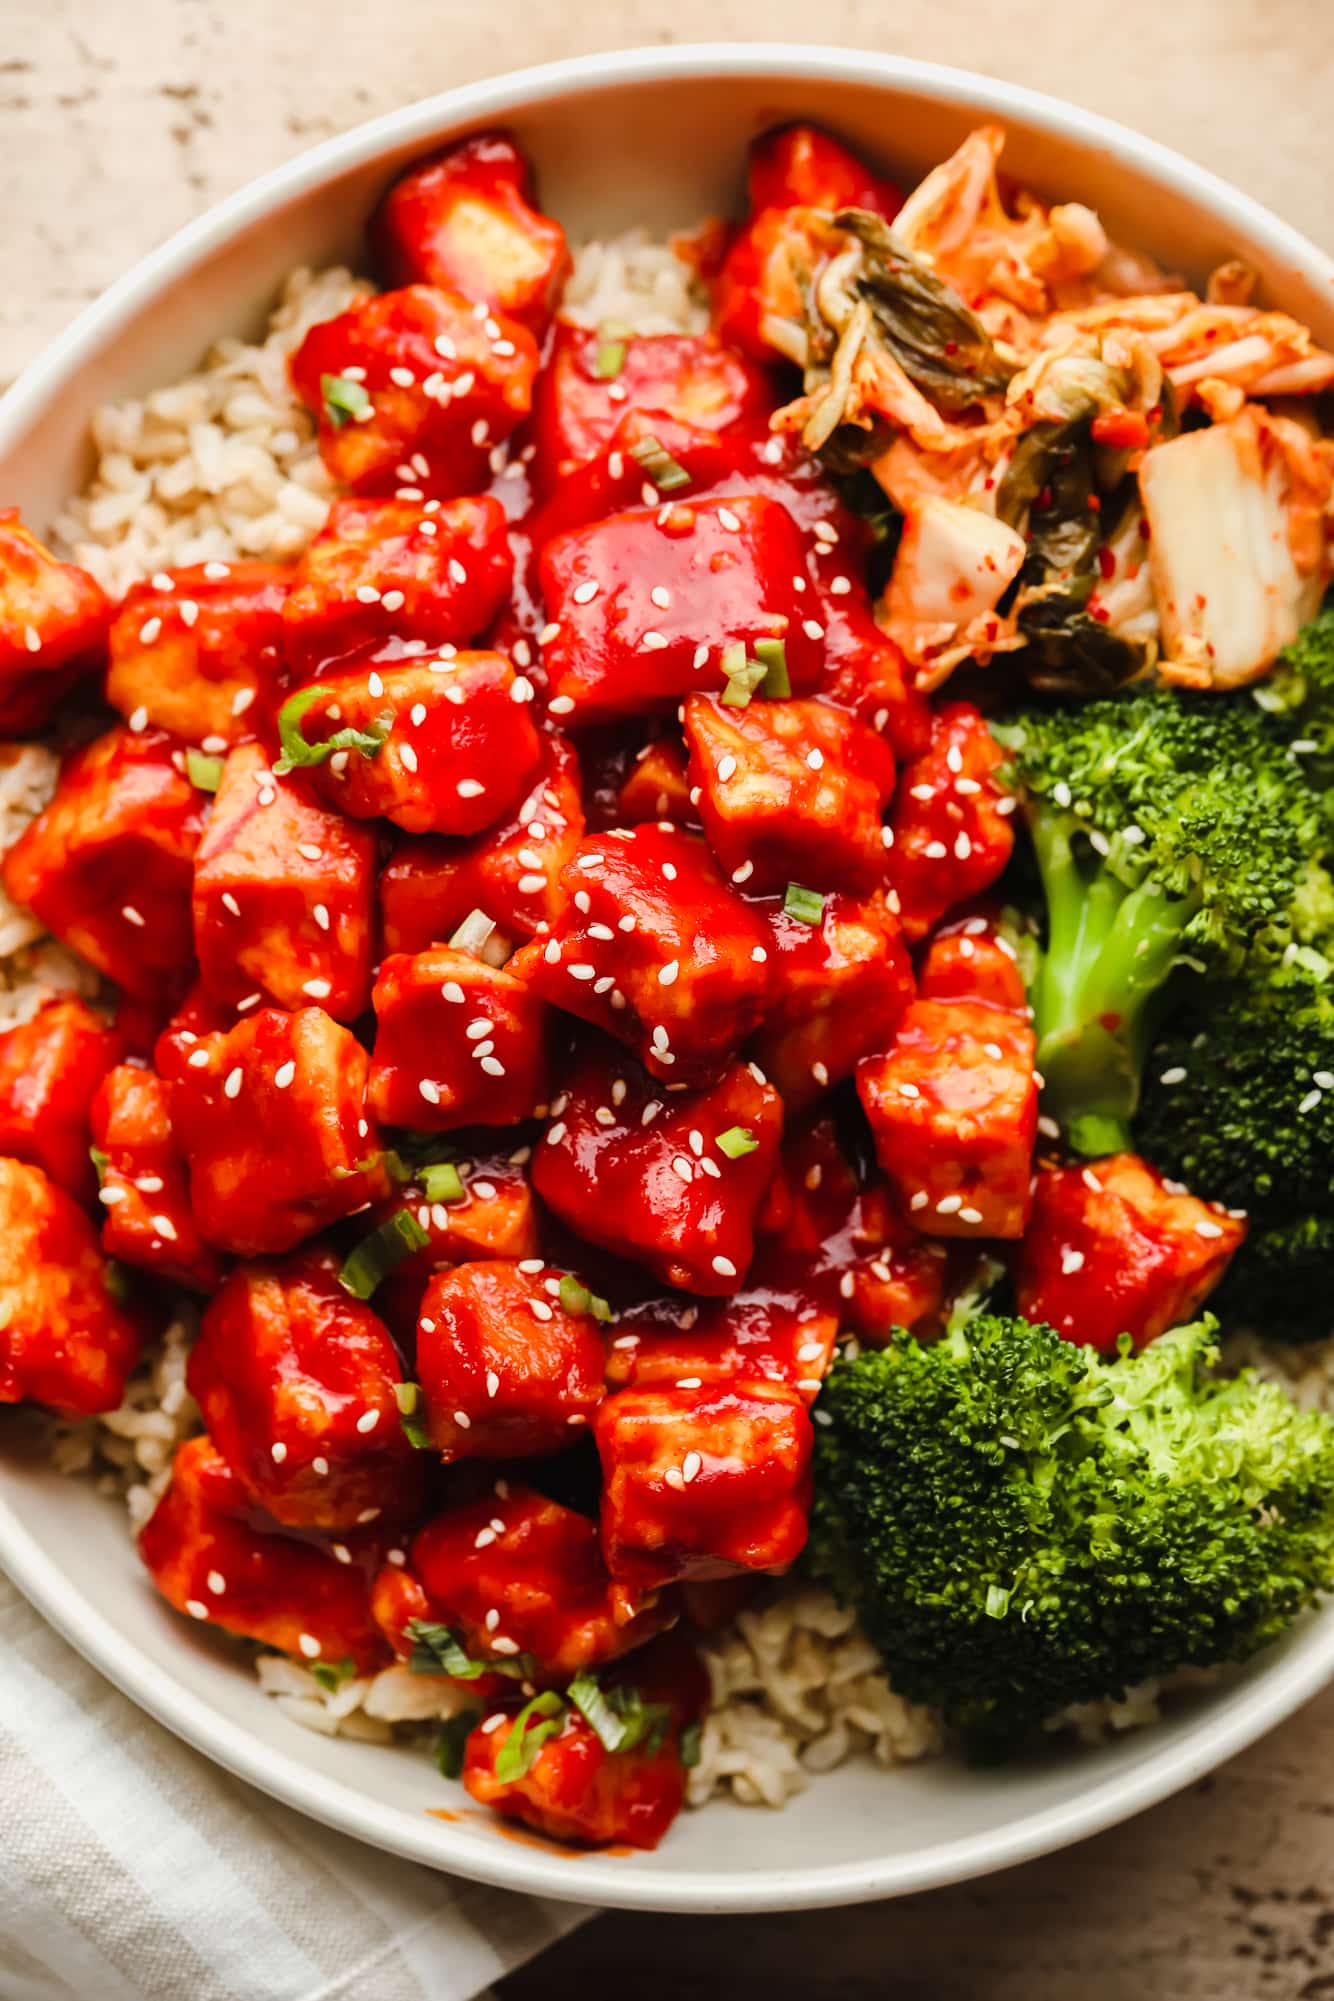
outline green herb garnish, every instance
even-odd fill
[[[457,1780],[462,1774],[468,1736],[481,1720],[482,1714],[480,1709],[468,1707],[460,1710],[444,1721],[436,1740],[434,1754],[437,1766],[444,1778]]]
[[[717,1142],[719,1149],[727,1158],[736,1160],[757,1150],[760,1144],[749,1130],[740,1126],[735,1126],[718,1135]]]
[[[692,1721],[683,1727],[679,1736],[679,1754],[682,1766],[690,1770],[700,1764],[702,1727],[699,1721]]]
[[[441,1162],[424,1166],[418,1171],[416,1178],[429,1202],[447,1204],[466,1200],[467,1191],[457,1168],[453,1162]]]
[[[192,786],[210,793],[217,793],[224,767],[222,757],[206,754],[194,748],[188,748],[185,754],[187,776]]]
[[[272,767],[275,775],[281,776],[296,768],[307,768],[321,765],[338,749],[354,750],[369,758],[378,754],[393,725],[393,714],[386,713],[376,718],[369,729],[364,731],[351,727],[341,728],[325,741],[313,744],[306,739],[300,727],[304,716],[326,691],[318,682],[300,690],[283,704],[277,719],[283,754]]]
[[[769,698],[782,698],[790,696],[791,688],[786,659],[785,642],[781,639],[762,639],[755,642],[754,649],[755,660],[766,670],[758,692]]]
[[[785,914],[806,924],[815,925],[821,923],[824,911],[823,897],[817,893],[796,883],[789,883],[784,896],[783,909]]]
[[[626,357],[627,350],[625,341],[620,339],[604,339],[599,341],[595,356],[594,375],[601,379],[613,379],[621,373]]]
[[[566,1274],[559,1282],[559,1296],[562,1307],[567,1313],[574,1315],[590,1314],[596,1319],[603,1322],[609,1321],[612,1317],[610,1306],[605,1299],[593,1293],[571,1274]]]
[[[621,1749],[626,1738],[627,1723],[616,1711],[592,1674],[582,1673],[571,1682],[566,1691],[568,1700],[578,1710],[609,1752],[615,1753]]]
[[[414,1644],[408,1664],[410,1672],[419,1674],[446,1675],[455,1680],[471,1681],[489,1673],[495,1673],[512,1679],[523,1680],[535,1671],[535,1662],[530,1654],[524,1653],[506,1659],[480,1660],[471,1657],[447,1625],[412,1619],[405,1626],[405,1634]]]
[[[326,414],[335,428],[341,428],[349,421],[371,407],[370,397],[362,385],[345,376],[323,373],[320,378],[320,390]]]
[[[421,1387],[416,1381],[402,1381],[394,1386],[395,1398],[400,1415],[400,1424],[404,1435],[412,1446],[417,1450],[432,1449],[433,1441],[422,1424],[418,1422],[415,1415],[421,1404]]]
[[[410,1254],[427,1246],[430,1238],[407,1208],[400,1208],[384,1221],[352,1250],[339,1271],[339,1282],[350,1295],[361,1300],[369,1299],[383,1279]]]
[[[743,642],[733,642],[724,649],[720,659],[726,680],[721,699],[725,706],[746,707],[756,693],[769,698],[781,698],[791,695],[784,641],[776,639],[763,639],[755,642],[753,659],[748,657]]]
[[[651,482],[662,492],[672,492],[691,484],[691,475],[665,448],[655,436],[648,436],[631,447],[631,455],[642,468]]]
[[[342,1661],[335,1663],[320,1661],[311,1664],[309,1671],[318,1684],[329,1694],[335,1694],[342,1684],[353,1677],[356,1672],[355,1661],[350,1657],[345,1657]]]
[[[99,1190],[104,1186],[106,1173],[110,1165],[109,1156],[95,1145],[88,1148],[89,1155],[96,1172]]]
[[[545,1691],[532,1698],[516,1716],[496,1756],[495,1777],[503,1783],[516,1781],[527,1773],[547,1739],[562,1729],[566,1714],[565,1700],[554,1691]]]

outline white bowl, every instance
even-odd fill
[[[735,209],[746,142],[774,121],[800,116],[828,124],[873,160],[911,182],[981,118],[1000,119],[1009,131],[1006,169],[1047,195],[1095,205],[1114,234],[1199,278],[1234,253],[1260,269],[1269,294],[1334,346],[1334,264],[1256,203],[1169,151],[1103,119],[1004,83],[905,60],[812,46],[728,46],[647,50],[584,58],[473,85],[391,114],[307,153],[224,202],[142,262],[74,323],[0,404],[0,501],[18,503],[39,529],[88,474],[87,419],[106,396],[144,390],[187,370],[219,332],[254,332],[288,268],[358,257],[365,215],[393,172],[439,141],[503,120],[537,161],[543,200],[576,235],[687,225],[706,213]],[[416,1861],[489,1882],[560,1898],[663,1910],[755,1912],[854,1902],[953,1883],[1058,1848],[1161,1800],[1262,1735],[1334,1676],[1334,1605],[1236,1677],[1154,1727],[1089,1750],[1066,1749],[1003,1771],[972,1772],[945,1758],[887,1775],[863,1762],[820,1779],[779,1815],[723,1803],[682,1817],[656,1854],[565,1856],[469,1807],[419,1752],[322,1739],[290,1723],[219,1640],[172,1613],[148,1585],[119,1510],[21,1452],[0,1464],[0,1563],[53,1625],[135,1701],[223,1766],[317,1819]]]

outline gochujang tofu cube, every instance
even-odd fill
[[[701,827],[698,812],[691,798],[686,755],[674,739],[664,738],[644,745],[618,792],[616,824],[627,826],[648,822],[666,822],[694,829]]]
[[[663,711],[694,690],[722,692],[727,683],[723,654],[767,640],[783,640],[790,685],[800,693],[819,676],[824,628],[804,607],[805,559],[801,534],[785,507],[765,497],[740,495],[725,499],[683,500],[667,509],[629,511],[559,536],[546,545],[540,563],[542,593],[549,619],[542,650],[550,687],[550,713],[583,724]]]
[[[493,967],[463,951],[440,947],[415,955],[396,954],[384,962],[374,988],[376,1038],[370,1074],[369,1100],[374,1116],[381,1122],[427,1132],[469,1125],[509,1125],[530,1117],[548,1095],[548,1010],[530,985],[507,969]]]
[[[708,335],[666,334],[618,338],[564,324],[557,328],[549,360],[539,376],[534,399],[535,475],[542,492],[549,492],[607,446],[627,410],[654,411],[704,430],[722,431],[742,419],[764,419],[775,402],[771,381],[764,372]]]
[[[782,1129],[782,1100],[744,1064],[736,1065],[709,1091],[662,1093],[632,1061],[618,1059],[604,1048],[591,1051],[576,1065],[566,1090],[552,1103],[553,1118],[533,1158],[533,1185],[546,1204],[583,1239],[639,1261],[671,1285],[711,1296],[739,1291],[752,1256],[754,1215],[768,1181]]]
[[[193,860],[200,835],[206,798],[187,778],[180,748],[163,732],[115,728],[73,754],[64,763],[53,799],[3,857],[4,887],[17,903],[31,909],[56,936],[133,995],[155,1000],[183,980],[193,958],[190,906]]]
[[[38,1166],[69,1194],[86,1203],[96,1192],[96,1176],[90,1156],[90,1105],[103,1078],[124,1052],[124,1038],[80,999],[51,1000],[30,1019],[0,1033],[0,1154]]]
[[[379,891],[385,950],[416,953],[448,940],[473,910],[482,910],[506,936],[530,936],[551,927],[568,896],[561,884],[561,871],[574,853],[585,828],[577,756],[568,740],[554,733],[541,736],[541,762],[529,790],[503,821],[465,844],[427,836],[402,840],[381,875]]]
[[[681,1730],[702,1715],[709,1690],[703,1668],[686,1638],[669,1634],[623,1662],[609,1677],[608,1687],[621,1689],[626,1713],[634,1713],[633,1697],[660,1719],[635,1741],[613,1751],[571,1703],[555,1711],[555,1729],[541,1729],[544,1718],[532,1711],[514,1717],[499,1709],[483,1719],[467,1738],[462,1776],[468,1794],[504,1817],[516,1819],[559,1841],[655,1849],[685,1800],[685,1770],[681,1753]],[[532,1756],[528,1748],[505,1755],[513,1731],[523,1741],[533,1726],[543,1730]]]
[[[139,1552],[159,1591],[177,1611],[284,1652],[307,1666],[319,1661],[338,1668],[348,1659],[358,1673],[371,1673],[386,1663],[389,1653],[370,1616],[368,1573],[376,1553],[363,1534],[354,1549],[342,1545],[345,1562],[320,1540],[263,1526],[242,1483],[208,1436],[190,1439],[177,1452],[170,1484],[139,1536]]]
[[[481,133],[416,163],[388,190],[371,224],[371,239],[377,260],[391,284],[427,283],[450,289],[519,320],[540,338],[555,307],[570,261],[561,225],[534,208],[529,164],[506,132]]]
[[[979,712],[966,703],[948,703],[934,712],[930,748],[902,770],[891,821],[894,839],[889,857],[891,878],[899,896],[904,930],[910,940],[921,939],[951,907],[979,895],[995,881],[1008,860],[1015,841],[1010,819],[1015,801],[995,784],[993,774],[1004,758]]]
[[[880,817],[894,786],[894,760],[885,740],[840,710],[814,700],[754,700],[744,707],[728,707],[717,697],[694,695],[685,704],[685,732],[690,751],[689,773],[707,838],[727,875],[757,893],[781,889],[792,880],[815,889],[871,890],[885,878],[887,860]]]
[[[334,1019],[351,1021],[369,1004],[376,849],[374,835],[326,806],[299,773],[275,780],[266,753],[255,743],[232,750],[224,766],[211,817],[196,855],[193,890],[195,945],[204,989],[221,1006],[235,1006],[256,993],[289,1010],[315,1000]]]
[[[860,563],[855,551],[830,544],[816,543],[816,617],[825,629],[825,669],[819,691],[829,700],[851,711],[865,724],[884,736],[899,761],[919,758],[929,747],[932,716],[926,697],[913,684],[911,668],[899,646],[876,625],[869,597],[857,574]]]
[[[669,1612],[650,1608],[627,1620],[616,1619],[617,1596],[602,1560],[596,1523],[515,1482],[500,1481],[478,1500],[453,1505],[427,1522],[412,1539],[406,1566],[385,1568],[375,1586],[374,1609],[382,1630],[400,1656],[412,1653],[415,1623],[445,1624],[473,1660],[520,1664],[540,1678],[563,1679],[615,1657],[649,1638],[665,1621]]]
[[[143,719],[190,742],[238,743],[267,725],[283,677],[283,609],[291,581],[291,571],[257,562],[210,562],[156,575],[130,586],[110,629],[107,699],[124,717]]]
[[[187,1380],[210,1436],[251,1499],[277,1521],[295,1528],[346,1530],[380,1519],[406,1519],[421,1501],[421,1464],[402,1427],[398,1395],[402,1379],[397,1352],[385,1326],[367,1304],[351,1296],[339,1282],[340,1257],[326,1249],[311,1249],[282,1262],[248,1264],[233,1271],[209,1305],[189,1360]]]
[[[917,1228],[927,1235],[1019,1238],[1024,1232],[1030,1205],[1031,1157],[1036,1134],[1037,1104],[1033,1034],[1027,1023],[1011,1012],[977,1001],[915,1001],[907,1011],[887,1052],[865,1058],[857,1074],[858,1091],[873,1130],[878,1156],[893,1189]]]
[[[793,1260],[758,1260],[746,1289],[727,1299],[695,1302],[676,1297],[650,1301],[617,1318],[608,1353],[607,1381],[611,1388],[640,1387],[692,1389],[741,1379],[789,1384],[809,1403],[818,1392],[839,1330],[839,1317],[822,1286],[810,1284],[793,1270]]]
[[[754,453],[747,436],[721,433],[669,417],[663,412],[629,408],[602,449],[559,481],[552,492],[524,520],[524,531],[536,556],[557,535],[639,506],[657,507],[674,497],[695,497],[721,484],[736,485]]]
[[[743,1381],[697,1389],[632,1389],[616,1393],[604,1402],[594,1426],[603,1472],[602,1539],[607,1567],[618,1585],[634,1593],[651,1591],[681,1578],[720,1576],[739,1569],[782,1571],[796,1559],[805,1543],[810,1492],[811,1422],[800,1393],[781,1384]]]
[[[249,1015],[228,1032],[205,1036],[191,1049],[172,1088],[172,1123],[189,1166],[192,1205],[201,1234],[209,1243],[240,1256],[282,1252],[388,1191],[377,1138],[366,1109],[368,1056],[350,1032],[313,1005],[289,1014],[268,1008]]]
[[[0,509],[0,736],[26,735],[43,728],[59,698],[77,681],[100,666],[112,613],[108,598],[90,574],[77,566],[58,562],[21,523],[17,509]]]
[[[77,1203],[35,1166],[0,1156],[0,1404],[32,1400],[69,1416],[113,1410],[122,1402],[126,1381],[139,1355],[144,1331],[137,1315],[120,1304],[120,1289],[98,1243],[95,1229]]]
[[[283,633],[287,657],[298,674],[312,673],[326,662],[382,645],[390,638],[423,641],[427,647],[469,643],[484,633],[508,599],[514,570],[504,511],[496,499],[483,495],[450,500],[346,499],[335,502],[325,525],[306,550],[296,570],[284,610]]]
[[[1028,1319],[1049,1324],[1068,1339],[1114,1353],[1119,1335],[1128,1334],[1139,1348],[1170,1328],[1190,1320],[1220,1280],[1246,1233],[1246,1222],[1170,1183],[1138,1155],[1120,1154],[1083,1166],[1044,1166],[1038,1173],[1030,1221],[1014,1257],[1014,1282],[1018,1308]]]
[[[524,798],[539,763],[540,743],[530,715],[531,687],[499,652],[464,652],[429,662],[383,657],[331,674],[298,692],[285,709],[302,741],[288,744],[285,753],[300,765],[309,761],[314,782],[331,805],[358,818],[386,817],[409,833],[472,835],[493,824]]]
[[[545,945],[536,942],[521,953],[524,973],[544,999],[604,1029],[636,1051],[651,1073],[673,1083],[691,1085],[713,1080],[761,1018],[770,995],[769,930],[759,914],[728,888],[702,843],[667,827],[643,825],[585,839],[560,878],[570,898]]]
[[[1021,1013],[1027,1006],[1026,988],[1012,945],[981,916],[970,916],[942,928],[931,939],[918,971],[918,990],[921,998],[937,1000],[973,999]]]
[[[417,1327],[417,1373],[426,1402],[425,1430],[446,1459],[534,1457],[564,1450],[591,1418],[604,1394],[604,1341],[587,1287],[536,1260],[465,1263],[430,1280],[422,1300]]]
[[[91,1105],[92,1136],[100,1157],[103,1247],[110,1257],[175,1282],[209,1292],[222,1278],[222,1259],[200,1238],[190,1205],[186,1167],[171,1127],[169,1086],[152,1071],[123,1063],[107,1073]]]
[[[364,299],[339,316],[310,328],[289,366],[299,396],[318,419],[321,456],[336,481],[358,493],[386,493],[406,484],[441,498],[482,490],[488,482],[488,454],[528,415],[538,363],[536,346],[529,331],[504,317],[492,321],[495,333],[462,296],[430,285],[417,284]]]
[[[755,1045],[757,1059],[792,1111],[810,1105],[828,1088],[851,1074],[861,1058],[886,1045],[913,996],[912,970],[897,922],[882,894],[864,900],[833,893],[819,898],[819,920],[813,924],[779,906],[772,907],[770,957],[775,993]]]
[[[195,982],[156,1037],[151,1052],[154,1069],[164,1081],[173,1082],[186,1072],[189,1058],[202,1038],[235,1027],[238,1017],[237,1010],[221,1005],[210,998],[200,983]]]

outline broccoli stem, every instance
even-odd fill
[[[1044,1079],[1044,1106],[1061,1124],[1071,1148],[1089,1157],[1131,1149],[1130,1122],[1138,1102],[1141,1075],[1154,1024],[1154,1002],[1177,961],[1184,927],[1195,909],[1189,898],[1171,898],[1150,883],[1129,888],[1102,865],[1084,840],[1078,821],[1041,806],[1033,818],[1032,835],[1048,907],[1048,940],[1033,988],[1038,1067]]]

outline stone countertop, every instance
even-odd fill
[[[595,49],[691,39],[815,39],[933,58],[1022,81],[1123,119],[1228,176],[1331,248],[1329,110],[1334,64],[1334,0],[1062,0],[1053,8],[1027,0],[825,0],[817,11],[794,0],[575,0],[553,7],[526,0],[399,0],[390,8],[289,0],[7,0],[0,44],[0,127],[8,159],[5,227],[0,233],[0,382],[12,377],[74,313],[149,247],[229,190],[314,141],[422,94],[506,68]],[[506,2001],[560,2001],[628,1981],[636,2001],[663,2001],[724,1978],[739,2001],[870,1995],[903,2001],[1334,2001],[1334,1690],[1250,1752],[1168,1804],[1072,1851],[960,1889],[852,1911],[749,1920],[690,1920],[617,1915],[587,1929],[503,1985]]]

